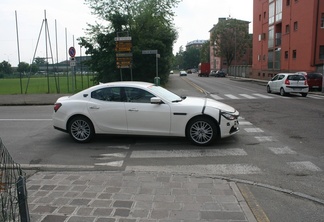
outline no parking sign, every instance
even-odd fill
[[[68,51],[70,56],[70,57],[74,58],[76,54],[76,51],[74,47],[70,47]]]

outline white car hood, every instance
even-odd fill
[[[236,112],[236,110],[232,107],[228,105],[209,98],[199,97],[185,97],[187,98],[180,102],[184,105],[193,105],[193,104],[197,106],[204,107],[204,106],[218,109],[223,111],[232,112]]]

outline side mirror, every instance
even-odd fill
[[[160,98],[156,97],[152,97],[150,100],[151,104],[162,104],[163,102]]]

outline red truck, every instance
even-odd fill
[[[198,75],[199,77],[206,76],[204,77],[209,77],[210,69],[210,63],[199,63],[198,68]]]

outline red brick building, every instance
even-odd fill
[[[323,72],[324,52],[324,0],[254,0],[253,5],[253,55],[252,74],[251,78],[269,79],[277,73],[281,72],[312,71]]]

